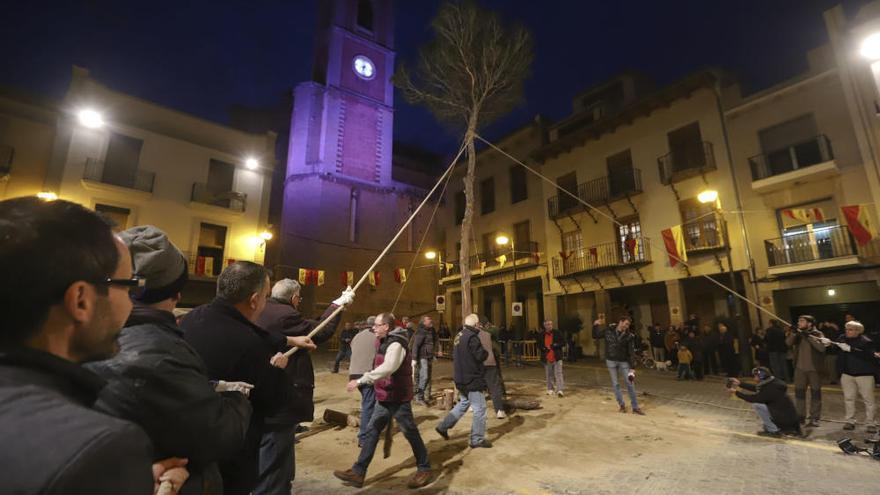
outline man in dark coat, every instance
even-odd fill
[[[294,437],[296,426],[300,423],[313,421],[314,409],[313,395],[314,387],[314,375],[313,364],[309,352],[299,351],[291,356],[285,369],[290,384],[287,403],[278,413],[266,419],[266,424],[261,440],[259,462],[259,479],[255,492],[261,494],[289,494],[295,475]],[[309,320],[304,318],[298,309],[301,299],[301,286],[297,281],[290,279],[281,279],[272,288],[271,296],[256,323],[270,332],[297,339],[304,338],[322,321],[330,316],[343,301],[337,300],[326,309],[320,320]],[[341,311],[310,339],[316,346],[328,341],[334,334],[341,318]],[[352,301],[346,297],[346,305]]]
[[[823,341],[827,341],[821,332],[815,328],[815,318],[810,315],[801,315],[797,322],[797,330],[786,338],[786,344],[793,348],[795,368],[794,376],[795,396],[795,402],[799,417],[809,427],[818,427],[821,414],[821,381],[818,372],[823,368],[825,351],[827,346]],[[806,392],[808,386],[810,390],[810,404],[809,419],[807,418],[806,403]]]
[[[214,389],[226,390],[232,387],[248,392],[248,385],[219,383],[216,387],[209,382],[204,364],[199,356],[185,341],[172,312],[180,298],[180,292],[187,279],[187,265],[183,256],[162,231],[152,226],[138,226],[121,233],[120,237],[129,248],[135,273],[146,280],[145,288],[132,294],[134,308],[119,337],[120,352],[110,360],[92,363],[86,366],[109,381],[95,407],[113,416],[129,420],[141,426],[151,439],[158,458],[173,457],[188,458],[189,478],[180,492],[186,494],[219,493],[223,484],[216,462],[233,456],[242,446],[251,414],[251,407],[244,393],[233,391],[219,393]]]
[[[414,375],[416,379],[415,402],[421,405],[426,405],[431,399],[431,385],[432,367],[437,345],[437,333],[434,328],[433,321],[430,316],[423,316],[417,328],[412,340],[411,349],[411,355],[416,364],[415,369],[416,371]]]
[[[288,377],[283,371],[287,364],[287,358],[278,351],[285,345],[285,338],[279,334],[272,334],[255,324],[266,303],[269,293],[269,277],[265,267],[251,262],[239,261],[228,266],[218,278],[217,297],[210,303],[196,308],[185,316],[181,323],[185,339],[201,356],[207,368],[209,379],[247,382],[254,386],[249,397],[253,410],[244,445],[233,458],[220,463],[225,495],[248,494],[254,489],[258,476],[258,452],[266,418],[275,413],[286,404],[289,387]]]
[[[635,388],[635,373],[632,369],[635,358],[635,347],[633,334],[628,331],[632,322],[629,316],[622,316],[615,325],[610,325],[606,327],[604,319],[597,319],[593,325],[593,338],[604,338],[605,348],[605,358],[617,402],[619,406],[619,412],[625,413],[626,409],[619,383],[619,373],[624,376],[633,414],[645,415],[638,405]]]
[[[473,408],[473,419],[470,437],[470,448],[492,448],[491,442],[485,438],[486,430],[486,402],[483,394],[487,389],[485,374],[484,362],[489,355],[480,340],[480,320],[477,314],[470,314],[465,319],[464,326],[460,333],[455,337],[453,349],[453,360],[454,370],[453,379],[460,396],[459,402],[438,425],[435,429],[442,437],[448,440],[448,429],[453,427],[469,409]]]
[[[340,365],[345,359],[350,359],[352,351],[351,346],[351,342],[356,332],[353,328],[351,322],[347,322],[340,334],[339,339],[339,349],[336,355],[332,373],[338,373]]]
[[[865,405],[865,416],[866,432],[871,433],[877,433],[877,426],[875,422],[875,375],[878,361],[875,355],[877,348],[875,343],[871,339],[864,335],[864,326],[859,322],[854,320],[846,323],[844,334],[839,335],[834,341],[826,336],[821,343],[829,345],[833,341],[838,352],[837,359],[837,368],[841,374],[841,385],[843,392],[846,418],[844,430],[855,430],[856,399],[860,396]]]
[[[752,370],[756,384],[741,383],[737,378],[730,378],[729,382],[728,391],[743,400],[750,403],[762,422],[763,428],[757,435],[765,436],[778,437],[785,433],[801,434],[797,412],[794,405],[786,392],[787,385],[781,380],[773,376],[771,371],[765,367],[759,367]],[[750,392],[746,394],[741,390]]]
[[[786,360],[786,355],[788,352],[784,331],[778,320],[773,319],[767,328],[764,339],[771,370],[776,377],[786,382],[792,382],[788,372],[788,366]]]
[[[0,314],[5,315],[0,337],[0,455],[0,491],[22,495],[82,493],[97,494],[153,494],[154,480],[151,470],[153,454],[149,439],[139,426],[92,410],[92,406],[106,382],[80,364],[111,357],[118,351],[117,336],[132,308],[127,289],[140,283],[132,277],[129,249],[113,235],[109,225],[93,212],[77,204],[61,200],[47,202],[34,197],[23,197],[0,202]],[[183,463],[181,462],[155,464],[154,473]]]

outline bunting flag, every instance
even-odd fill
[[[590,260],[591,266],[597,266],[598,264],[598,254],[597,247],[591,247],[589,248]]]
[[[573,253],[573,251],[559,251],[559,254],[563,261],[566,261]]]
[[[403,268],[398,268],[394,270],[394,276],[395,282],[400,283],[405,283],[407,279],[406,276],[406,270]]]
[[[453,269],[454,265],[453,263],[445,263],[446,272],[448,273]]]
[[[820,208],[808,208],[806,209],[783,209],[782,214],[794,220],[801,221],[805,223],[811,223],[825,221],[825,216],[823,210]]]
[[[500,268],[503,268],[507,260],[507,259],[506,255],[501,255],[494,259],[500,263]]]
[[[631,237],[627,237],[624,242],[624,247],[626,251],[630,257],[630,261],[636,261],[639,257],[639,248],[638,243],[635,238]]]
[[[369,274],[369,284],[374,287],[378,286],[380,282],[380,272],[378,271],[374,271]]]
[[[867,208],[860,205],[852,205],[850,206],[842,206],[841,209],[849,231],[859,246],[864,246],[877,235],[870,220]]]
[[[487,264],[486,261],[480,261],[480,276],[485,275],[485,272]]]
[[[540,258],[542,253],[538,252],[534,252],[533,255],[535,265],[536,264],[540,264]]]
[[[315,270],[316,274],[316,284],[319,286],[323,286],[325,282],[325,271],[321,270]]]
[[[341,274],[341,282],[343,287],[354,286],[354,271],[342,271]]]
[[[302,285],[307,285],[307,274],[308,270],[301,268],[298,271],[298,280],[301,286]]]
[[[675,267],[679,262],[679,260],[686,261],[687,257],[682,229],[682,225],[677,225],[660,232],[663,239],[666,250],[669,255],[670,266]]]

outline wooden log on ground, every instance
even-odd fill
[[[343,426],[358,427],[360,423],[359,417],[330,409],[326,409],[323,416],[324,421],[329,424],[339,426]]]

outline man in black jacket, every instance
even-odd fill
[[[286,404],[290,382],[283,370],[287,364],[287,358],[278,351],[285,345],[285,338],[279,334],[272,334],[255,324],[266,303],[269,293],[269,277],[265,267],[251,262],[239,261],[228,266],[218,278],[217,297],[210,303],[196,308],[185,316],[181,323],[185,339],[201,356],[207,368],[209,379],[247,382],[254,386],[249,396],[253,411],[243,447],[230,459],[220,463],[225,495],[247,494],[255,487],[258,475],[258,452],[266,418],[275,413]]]
[[[470,437],[470,448],[492,448],[491,442],[485,438],[486,430],[486,402],[483,394],[487,387],[485,379],[484,362],[488,355],[479,338],[479,317],[475,314],[466,316],[463,330],[455,337],[453,348],[454,382],[460,394],[460,400],[435,429],[444,439],[449,439],[448,429],[453,427],[469,409],[473,407],[473,419]]]
[[[302,350],[291,356],[285,369],[289,382],[288,398],[285,407],[267,419],[261,439],[259,459],[259,478],[255,494],[289,494],[295,475],[294,437],[296,426],[300,423],[313,421],[314,409],[313,395],[314,387],[314,371],[310,353]],[[326,309],[320,320],[309,320],[304,318],[298,309],[301,299],[301,286],[297,281],[285,278],[275,283],[265,308],[257,320],[257,324],[268,331],[294,340],[306,338],[319,323],[329,317],[338,306],[351,303],[351,298],[347,297],[338,299]],[[319,345],[329,340],[334,334],[341,318],[341,311],[311,338],[313,344]]]
[[[416,386],[415,395],[415,403],[422,405],[426,405],[431,399],[431,385],[432,367],[435,351],[437,344],[437,334],[434,328],[432,317],[426,315],[422,317],[421,321],[412,340],[411,347],[411,355],[416,364],[415,369]]]
[[[730,378],[727,390],[741,399],[750,403],[763,424],[763,429],[757,433],[762,436],[778,437],[785,433],[801,435],[801,431],[795,406],[786,392],[787,386],[782,380],[774,377],[769,369],[765,367],[757,367],[751,371],[756,383],[752,384],[741,383],[737,378]],[[745,390],[751,393],[745,393],[741,390]]]
[[[117,351],[117,336],[132,308],[127,289],[140,283],[132,277],[129,251],[99,216],[79,205],[61,200],[46,202],[34,197],[24,197],[0,202],[0,312],[5,320],[0,335],[0,460],[0,491],[22,495],[82,493],[99,494],[151,494],[155,488],[151,467],[153,453],[147,436],[139,426],[92,410],[92,406],[106,382],[80,364],[112,357]],[[153,467],[155,474],[184,461],[159,463]]]
[[[341,362],[346,359],[350,359],[352,350],[351,347],[351,342],[356,332],[352,327],[352,323],[348,321],[339,336],[339,349],[336,356],[332,373],[338,373]]]
[[[634,383],[635,379],[635,373],[632,369],[635,357],[635,351],[633,334],[628,331],[632,320],[627,316],[622,316],[615,325],[605,326],[605,319],[597,319],[593,325],[593,338],[604,338],[606,363],[611,379],[616,399],[619,405],[619,412],[625,413],[626,409],[624,400],[620,389],[618,373],[622,374],[625,380],[633,414],[645,415],[638,405]]]
[[[874,417],[875,411],[875,401],[874,397],[875,379],[874,375],[877,369],[877,359],[874,355],[877,349],[875,343],[869,338],[864,335],[864,326],[859,322],[854,320],[845,323],[845,333],[837,338],[835,345],[839,349],[837,367],[841,374],[841,386],[843,390],[846,415],[844,430],[855,430],[855,418],[856,400],[860,395],[865,404],[865,420],[867,433],[877,433],[877,428]],[[832,341],[826,337],[825,339],[829,345]]]
[[[545,375],[547,390],[547,394],[552,396],[554,393],[559,397],[563,397],[564,391],[563,365],[565,340],[562,334],[558,329],[554,329],[552,321],[548,320],[543,323],[544,329],[535,336],[536,346],[540,353],[540,357],[545,369]]]
[[[785,340],[785,334],[783,329],[778,320],[773,319],[770,323],[770,326],[766,329],[765,342],[771,369],[774,375],[787,383],[791,381],[788,372],[788,366],[786,360],[786,356],[788,349]]]
[[[230,390],[248,391],[248,384],[219,382],[216,387],[209,382],[204,364],[199,356],[185,341],[172,312],[180,298],[180,292],[187,279],[187,265],[183,256],[162,231],[152,226],[139,226],[120,233],[120,237],[129,249],[135,274],[147,280],[144,288],[132,294],[134,308],[119,337],[120,353],[110,360],[93,363],[87,366],[108,381],[96,404],[96,408],[116,417],[129,420],[141,426],[148,434],[156,452],[156,458],[173,457],[188,458],[189,478],[180,492],[185,494],[218,493],[223,485],[216,462],[232,457],[242,446],[251,414],[251,407],[244,393]],[[219,393],[215,389],[231,391]]]

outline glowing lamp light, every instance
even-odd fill
[[[260,239],[264,241],[268,241],[272,239],[273,238],[273,234],[269,231],[265,230],[259,234]]]
[[[715,190],[704,190],[698,194],[697,198],[699,202],[704,204],[709,203],[713,203],[717,200],[718,196],[718,192]]]
[[[40,199],[46,201],[53,201],[58,199],[57,193],[46,191],[42,192],[38,192],[36,196]]]
[[[104,123],[103,118],[101,114],[93,110],[89,109],[83,109],[78,114],[79,123],[88,128],[95,129],[103,127]]]
[[[498,235],[495,240],[497,245],[504,245],[508,244],[510,240],[507,236],[502,234],[503,235]]]
[[[425,258],[429,260],[433,260],[437,258],[437,252],[435,251],[428,251],[424,253]]]
[[[256,170],[259,166],[259,161],[254,158],[247,158],[245,161],[245,166],[250,170]]]
[[[872,61],[880,59],[880,33],[876,33],[866,37],[861,43],[860,54],[865,58]]]
[[[830,297],[832,297],[836,295],[836,290],[832,288],[828,289],[827,290],[827,295]]]

